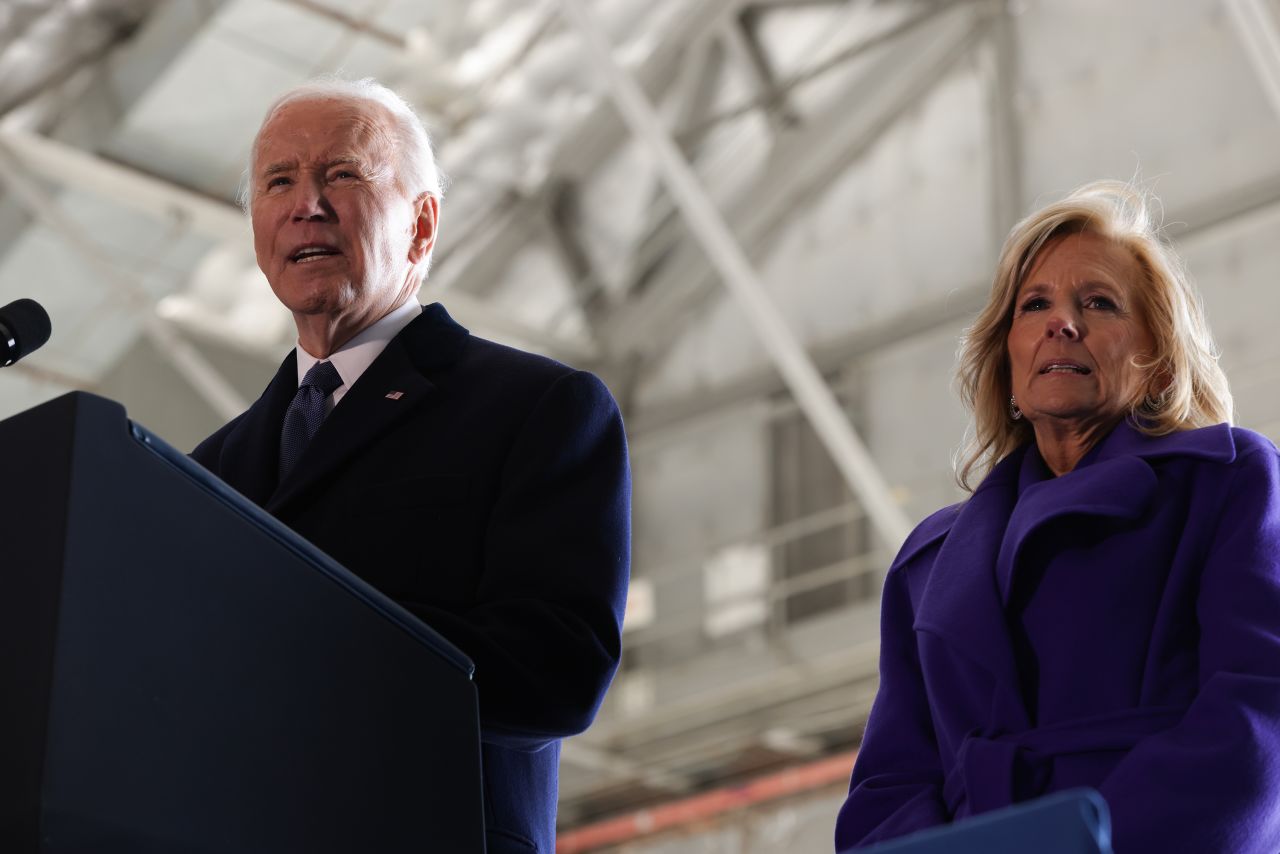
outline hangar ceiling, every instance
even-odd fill
[[[366,3],[362,12],[304,0],[133,2],[18,2],[5,20],[3,65],[24,70],[2,78],[4,144],[11,166],[5,203],[6,238],[0,283],[33,282],[58,319],[57,334],[38,365],[51,376],[92,384],[141,333],[174,347],[163,326],[258,353],[272,353],[291,340],[288,321],[274,305],[248,252],[235,200],[254,129],[274,94],[319,72],[372,75],[398,88],[419,107],[432,129],[451,185],[431,287],[477,329],[579,362],[631,365],[660,356],[694,308],[716,293],[715,278],[605,94],[576,35],[552,3]],[[652,97],[674,113],[681,150],[703,169],[712,195],[744,211],[732,225],[745,236],[770,228],[854,158],[976,35],[979,4],[899,3],[610,2],[597,11],[624,64]],[[800,114],[840,95],[852,68],[873,100],[865,109],[819,123],[801,122]],[[883,94],[898,39],[906,49],[942,42],[934,65]],[[501,286],[514,256],[532,245],[523,261],[547,267],[515,288]],[[236,397],[202,372],[191,378],[216,408],[227,409]],[[619,158],[631,162],[599,181],[596,174]],[[79,284],[89,278],[103,284],[88,300]],[[746,197],[764,197],[768,204],[743,206]]]

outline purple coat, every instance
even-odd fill
[[[1268,439],[1224,424],[1150,439],[1123,423],[1084,457],[1074,471],[1054,479],[1032,444],[1000,461],[967,502],[936,512],[911,533],[887,575],[882,606],[881,682],[836,831],[837,850],[864,845],[1073,786],[1097,787],[1112,808],[1115,852],[1280,852],[1280,455]]]

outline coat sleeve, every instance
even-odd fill
[[[589,372],[575,372],[558,378],[537,403],[510,449],[501,476],[500,492],[485,529],[484,562],[474,607],[464,612],[401,601],[469,656],[475,662],[483,740],[510,748],[535,750],[555,739],[583,731],[594,717],[618,664],[630,557],[630,475],[621,415],[606,387]]]
[[[1199,692],[1178,724],[1138,743],[1100,787],[1112,811],[1114,848],[1117,854],[1146,851],[1179,852],[1229,851],[1238,854],[1273,854],[1280,849],[1280,468],[1274,448],[1259,448],[1241,454],[1219,518],[1201,579],[1197,610],[1200,632]]]
[[[836,851],[870,844],[951,821],[942,800],[943,771],[920,666],[913,623],[914,616],[905,571],[895,565],[888,574],[883,594],[881,622],[880,683],[853,771],[849,794],[839,813],[836,826]]]

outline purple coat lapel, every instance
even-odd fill
[[[1235,446],[1229,427],[1224,424],[1200,430],[1181,432],[1155,438],[1146,437],[1125,421],[1115,429],[1068,474],[1029,485],[1018,499],[995,565],[1002,604],[1008,603],[1019,561],[1036,532],[1055,520],[1067,516],[1090,516],[1137,522],[1146,514],[1156,496],[1157,478],[1150,461],[1158,458],[1176,456],[1196,458],[1228,463],[1235,458]]]
[[[1030,485],[1020,497],[1009,519],[1003,542],[994,564],[1002,607],[1008,603],[1015,573],[1026,546],[1038,532],[1055,520],[1067,516],[1089,516],[1130,520],[1137,520],[1145,513],[1156,491],[1156,477],[1150,466],[1136,456],[1119,456],[1097,462],[1055,478]]]
[[[1016,673],[1008,634],[993,571],[994,557],[999,551],[1008,519],[1015,505],[1017,476],[1026,448],[1020,448],[999,463],[955,516],[935,561],[923,591],[914,622],[914,630],[933,635],[991,674],[1000,683],[1014,684]]]
[[[1024,728],[1031,725],[1020,694],[1005,608],[1027,546],[1056,520],[1069,516],[1140,522],[1157,494],[1157,479],[1150,462],[1161,457],[1180,456],[1230,462],[1236,454],[1230,428],[1225,425],[1153,438],[1146,437],[1126,422],[1118,426],[1070,473],[1026,486],[1019,497],[1019,479],[1029,453],[1039,455],[1030,445],[1018,449],[1001,461],[956,513],[950,526],[913,547],[916,551],[945,536],[922,593],[913,625],[916,631],[930,634],[993,677],[997,686],[989,721],[1002,728]]]

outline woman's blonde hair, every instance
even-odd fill
[[[1143,315],[1155,344],[1155,353],[1134,363],[1148,375],[1140,396],[1128,403],[1129,416],[1139,431],[1154,436],[1231,421],[1233,406],[1227,380],[1218,363],[1218,352],[1205,318],[1201,301],[1176,253],[1159,233],[1151,210],[1157,202],[1149,192],[1121,181],[1098,181],[1080,187],[1062,200],[1028,216],[1013,228],[1002,249],[988,303],[962,339],[958,372],[959,391],[974,418],[974,435],[960,456],[957,479],[969,491],[972,476],[984,477],[994,464],[1015,448],[1034,439],[1031,424],[1011,417],[1011,367],[1007,345],[1017,291],[1044,244],[1058,236],[1086,232],[1106,238],[1130,250],[1144,275],[1137,286]]]

